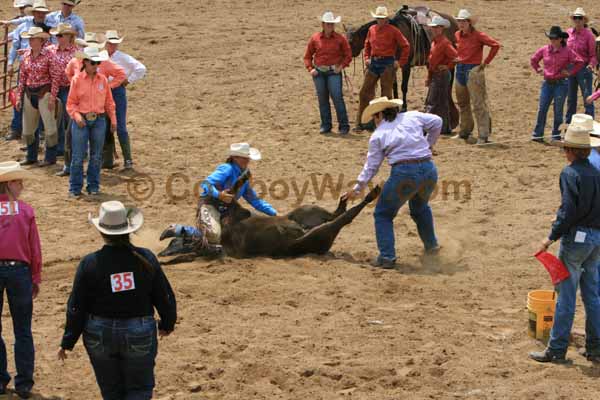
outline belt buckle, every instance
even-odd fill
[[[91,112],[86,114],[86,120],[92,122],[96,120],[97,118],[97,114],[95,112]]]

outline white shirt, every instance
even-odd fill
[[[443,123],[442,119],[437,115],[413,111],[398,114],[394,121],[390,122],[384,120],[373,133],[369,141],[369,148],[367,158],[362,171],[357,179],[357,184],[353,189],[358,192],[365,187],[377,173],[383,161],[387,156],[390,166],[400,161],[426,158],[432,156],[431,148],[436,142],[440,135]]]
[[[124,69],[129,83],[133,83],[143,78],[146,72],[146,67],[140,62],[131,56],[118,50],[113,53],[111,60]]]

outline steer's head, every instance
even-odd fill
[[[250,217],[251,215],[250,211],[241,206],[238,202],[234,200],[229,206],[226,212],[222,215],[221,222],[223,227],[231,227],[240,222]]]

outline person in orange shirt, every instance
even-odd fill
[[[111,133],[116,130],[116,109],[107,77],[97,71],[100,64],[107,61],[109,57],[107,51],[101,51],[95,47],[87,47],[81,52],[76,53],[76,58],[80,60],[83,65],[81,73],[75,75],[71,82],[71,87],[67,103],[67,110],[72,120],[72,153],[69,195],[77,199],[81,194],[83,183],[83,161],[89,141],[90,155],[87,174],[87,192],[91,195],[98,195],[100,188],[100,171],[102,160],[102,152],[106,131],[107,115],[110,122]]]
[[[365,128],[361,122],[361,117],[364,110],[375,96],[377,82],[381,79],[381,95],[393,99],[393,86],[397,69],[407,64],[410,54],[410,44],[399,29],[389,23],[388,11],[386,7],[381,6],[371,13],[372,17],[376,19],[377,23],[370,27],[364,45],[364,55],[365,63],[368,67],[365,73],[363,85],[360,90],[359,107],[355,132],[362,132]]]
[[[474,28],[476,19],[467,9],[462,9],[455,18],[458,22],[460,30],[455,33],[458,55],[457,62],[455,87],[457,102],[460,112],[460,125],[459,134],[453,138],[463,139],[470,143],[475,143],[475,139],[471,135],[475,125],[473,113],[477,122],[478,132],[477,144],[484,144],[488,142],[488,138],[491,132],[491,119],[488,105],[484,70],[486,66],[490,64],[500,49],[500,45],[497,41],[486,34]],[[483,59],[483,47],[487,45],[490,49],[487,58]]]
[[[451,71],[454,67],[454,62],[458,53],[444,33],[445,29],[450,26],[450,21],[436,15],[428,25],[432,28],[433,36],[429,55],[428,68],[428,77],[425,84],[429,89],[426,100],[425,107],[425,112],[435,114],[441,117],[443,121],[442,134],[449,134],[458,124],[458,112],[452,100],[450,82],[451,84],[452,75]]]

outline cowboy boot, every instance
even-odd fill
[[[541,352],[530,352],[529,354],[530,358],[538,362],[545,363],[549,362],[558,363],[566,363],[567,361],[564,354],[560,354],[553,352],[551,349],[547,348]]]
[[[121,149],[122,151],[124,162],[124,169],[131,169],[133,168],[133,164],[131,150],[130,141],[128,136],[125,140],[119,140]]]

